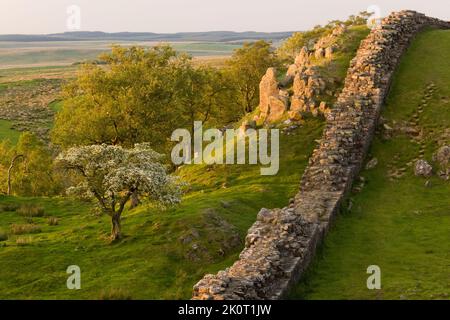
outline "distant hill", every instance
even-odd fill
[[[0,41],[33,42],[56,41],[80,41],[97,40],[95,41],[108,40],[135,41],[166,41],[170,42],[183,41],[196,41],[219,42],[237,42],[247,40],[258,40],[262,39],[275,41],[287,38],[291,36],[293,32],[276,32],[272,33],[258,32],[243,32],[221,31],[197,32],[164,33],[136,32],[128,32],[108,33],[97,31],[80,31],[76,32],[69,32],[41,35],[24,35],[18,34],[0,35]]]

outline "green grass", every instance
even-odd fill
[[[49,108],[51,108],[54,112],[58,112],[62,109],[63,103],[63,101],[61,100],[56,100],[54,101],[49,104]]]
[[[2,140],[6,140],[8,139],[12,144],[16,144],[18,141],[21,132],[11,129],[12,123],[11,121],[5,120],[0,119],[0,143]]]
[[[315,144],[314,140],[320,137],[324,123],[317,119],[308,119],[304,126],[288,136],[282,135],[280,148],[281,160],[280,170],[277,176],[260,176],[259,166],[186,166],[178,173],[190,182],[190,191],[178,207],[163,211],[144,205],[133,210],[125,212],[123,221],[124,241],[110,245],[108,238],[110,227],[107,216],[98,217],[93,213],[91,204],[63,198],[21,198],[0,196],[0,205],[32,203],[43,208],[46,216],[32,218],[32,223],[39,226],[41,233],[15,235],[8,233],[8,240],[0,242],[0,262],[2,269],[0,276],[0,299],[76,299],[80,298],[97,299],[110,295],[104,293],[125,291],[134,299],[152,299],[189,298],[194,284],[207,273],[215,272],[232,264],[243,246],[243,239],[249,226],[255,221],[256,215],[261,207],[283,207],[297,191],[300,178]],[[82,290],[72,291],[65,288],[68,275],[64,272],[69,265],[79,265],[82,273]],[[0,212],[0,230],[9,231],[12,224],[25,224],[30,222],[16,212]],[[58,218],[58,225],[50,226],[48,222],[50,216]],[[236,234],[242,239],[236,242]]]
[[[362,176],[367,180],[362,192],[351,194],[352,208],[340,215],[307,274],[291,294],[292,299],[439,299],[449,300],[450,294],[450,183],[435,177],[431,178],[431,187],[425,187],[425,179],[414,176],[410,162],[419,157],[420,149],[424,150],[424,158],[431,162],[432,153],[436,151],[445,131],[450,127],[450,61],[447,56],[450,51],[450,31],[429,30],[419,35],[403,59],[396,73],[392,89],[383,115],[391,126],[402,121],[409,121],[417,111],[428,84],[434,83],[437,89],[419,115],[418,125],[425,132],[419,144],[400,132],[388,141],[377,135],[371,149],[371,156],[376,157],[379,163],[375,169],[362,171]],[[378,265],[381,269],[382,290],[372,290],[366,289],[366,270],[369,265]],[[390,178],[389,171],[402,169],[406,172],[401,178]]]

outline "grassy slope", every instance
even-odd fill
[[[242,239],[261,206],[272,207],[284,206],[296,191],[301,174],[322,128],[321,121],[311,119],[295,135],[283,136],[281,143],[281,167],[278,176],[267,177],[259,176],[259,166],[214,167],[193,166],[182,169],[181,175],[191,178],[191,191],[180,206],[167,212],[159,212],[155,209],[141,207],[125,214],[123,224],[126,240],[116,245],[108,244],[109,223],[106,217],[97,217],[91,213],[89,205],[67,200],[38,198],[28,199],[0,197],[0,204],[11,203],[35,203],[44,206],[48,215],[59,217],[61,223],[57,226],[46,226],[46,218],[34,218],[34,222],[43,227],[42,233],[30,235],[11,236],[0,249],[0,262],[2,269],[0,276],[0,298],[98,298],[102,289],[115,288],[130,290],[132,298],[188,298],[193,284],[207,272],[214,272],[230,264],[236,257],[243,243],[231,248],[226,247],[231,229],[214,222],[208,212],[236,226]],[[65,286],[65,269],[72,264],[80,265],[82,272],[82,291],[68,291]],[[0,216],[0,228],[7,232],[11,223],[25,223],[24,219],[13,212],[2,212]],[[197,232],[201,236],[184,245],[179,238]],[[31,243],[20,247],[15,243],[18,237],[31,238]],[[194,243],[201,248],[188,257]],[[222,248],[226,255],[219,253]]]
[[[339,217],[334,228],[328,236],[309,273],[293,292],[292,298],[313,299],[450,299],[450,184],[435,177],[431,178],[431,188],[425,188],[423,178],[415,177],[408,162],[419,157],[420,148],[424,150],[424,156],[429,162],[438,147],[437,141],[450,126],[450,62],[447,57],[450,50],[450,31],[428,31],[419,35],[402,61],[398,71],[383,115],[392,126],[393,121],[410,121],[415,113],[419,115],[418,125],[425,131],[420,145],[401,133],[386,141],[377,136],[370,151],[380,161],[376,168],[362,173],[368,182],[360,194],[352,194],[353,208]],[[382,290],[369,291],[366,287],[366,267],[376,264],[382,268]],[[418,107],[424,95],[424,90],[429,83],[433,83],[438,87],[422,113],[417,113]],[[396,179],[388,179],[389,170],[406,169],[404,177]]]
[[[5,120],[0,119],[0,141],[8,139],[12,144],[16,144],[19,138],[20,134],[18,131],[11,129],[12,123],[11,121]]]

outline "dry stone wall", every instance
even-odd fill
[[[327,115],[327,122],[320,145],[313,153],[301,182],[300,191],[287,207],[273,210],[263,209],[258,213],[257,220],[249,230],[246,238],[245,247],[237,261],[230,267],[213,275],[207,275],[194,286],[193,299],[278,299],[284,297],[309,265],[317,246],[326,234],[344,199],[361,167],[371,142],[383,103],[388,93],[391,77],[403,53],[407,48],[412,38],[425,27],[432,26],[443,28],[450,28],[450,24],[412,11],[402,11],[390,15],[362,42],[356,56],[352,61],[347,75],[344,88],[332,110]]]

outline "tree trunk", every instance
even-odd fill
[[[15,155],[11,161],[8,171],[7,176],[7,194],[8,196],[11,195],[12,191],[11,182],[11,175],[13,167],[14,167],[15,163],[19,158],[23,157],[23,155]]]
[[[137,207],[140,203],[139,196],[138,197],[138,193],[136,190],[131,196],[130,210],[131,209],[133,209]]]
[[[111,239],[113,241],[118,240],[122,238],[121,230],[121,226],[120,215],[116,213],[112,215],[112,220]]]

